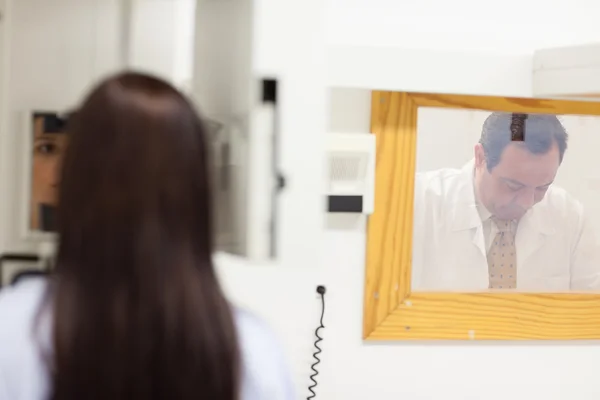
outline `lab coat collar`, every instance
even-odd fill
[[[477,209],[477,205],[474,190],[474,160],[472,160],[460,169],[460,179],[457,180],[457,189],[454,193],[448,200],[454,203],[456,206],[451,208],[452,216],[452,229],[455,231],[466,230],[480,227],[482,222]]]
[[[452,208],[452,230],[457,231],[471,229],[481,227],[482,222],[477,207],[474,188],[474,159],[473,159],[460,169],[460,179],[458,179],[458,186],[456,192],[448,200],[453,202],[457,206]],[[529,210],[519,221],[520,229],[527,228],[541,233],[547,235],[555,234],[555,229],[550,218],[544,218],[539,207],[543,205],[546,200],[543,201]]]

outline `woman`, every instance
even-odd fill
[[[273,345],[273,337],[259,321],[240,311],[233,311],[219,287],[211,259],[213,248],[212,215],[208,152],[204,127],[188,101],[176,90],[164,82],[145,75],[126,73],[107,79],[91,93],[69,124],[69,145],[64,158],[60,177],[58,234],[60,238],[55,271],[48,281],[30,279],[0,294],[0,400],[105,400],[134,399],[286,400],[294,397],[281,355]]]
[[[30,221],[30,229],[35,230],[50,231],[54,229],[51,223],[51,218],[43,218],[44,212],[51,215],[56,205],[58,189],[58,172],[61,160],[67,145],[67,135],[62,124],[64,120],[54,114],[44,113],[35,113],[33,120],[34,134],[33,143]]]

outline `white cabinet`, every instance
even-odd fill
[[[307,259],[307,266],[319,247],[325,207],[324,182],[326,109],[325,52],[325,38],[323,32],[323,2],[318,0],[295,1],[291,0],[199,0],[197,4],[194,64],[192,94],[204,116],[212,121],[214,144],[217,155],[218,214],[217,219],[219,249],[257,261],[286,258]]]
[[[538,97],[572,97],[577,98],[600,99],[600,43],[586,45],[540,49],[534,53],[533,64],[533,96]]]

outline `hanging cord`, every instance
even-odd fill
[[[314,343],[314,347],[318,350],[313,354],[313,357],[316,361],[311,366],[312,371],[315,372],[310,376],[310,380],[314,383],[307,389],[312,393],[306,400],[310,400],[316,397],[316,394],[313,389],[319,384],[315,379],[320,372],[315,368],[321,361],[318,356],[323,350],[319,347],[319,343],[324,339],[318,334],[320,330],[325,328],[323,322],[325,311],[325,296],[326,290],[325,286],[318,286],[316,291],[321,297],[322,308],[320,320],[320,325],[315,331],[315,335],[317,339]]]

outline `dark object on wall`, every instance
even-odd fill
[[[317,387],[318,383],[315,378],[318,376],[319,372],[316,367],[321,361],[318,355],[322,353],[322,349],[319,347],[319,343],[324,339],[318,334],[320,330],[325,328],[323,322],[325,311],[325,300],[326,286],[319,285],[316,290],[320,296],[322,305],[321,311],[320,324],[315,331],[315,335],[317,339],[314,344],[314,345],[317,350],[313,355],[313,357],[316,361],[311,366],[312,371],[315,372],[310,376],[310,380],[314,383],[307,388],[312,394],[306,399],[309,400],[313,399],[317,396],[314,390]]]
[[[328,198],[328,212],[355,213],[362,213],[363,209],[363,196],[347,195],[329,195]]]
[[[56,207],[46,204],[40,204],[40,230],[44,232],[56,232]]]

